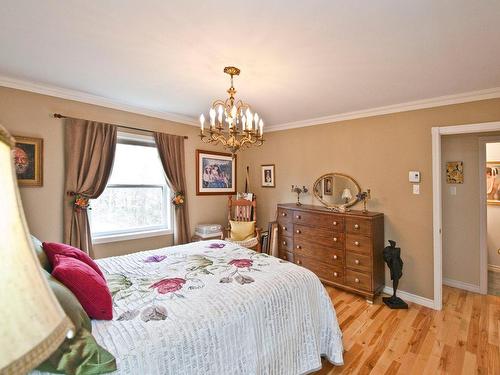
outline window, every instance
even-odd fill
[[[123,133],[119,133],[117,143],[113,168],[106,188],[100,197],[91,201],[91,208],[89,215],[92,234],[95,243],[137,238],[168,233],[171,229],[171,215],[170,192],[166,182],[163,168],[153,138]]]

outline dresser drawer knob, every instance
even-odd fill
[[[358,283],[360,282],[359,278],[355,278],[354,280],[357,284]]]
[[[285,246],[288,244],[286,243],[288,242],[284,241],[281,243]]]
[[[360,263],[360,262],[357,258],[355,261],[356,266],[357,265],[361,264]]]
[[[339,224],[335,221],[333,221],[333,225],[336,226]]]
[[[296,263],[298,265],[302,264],[300,260],[297,260]]]
[[[336,272],[334,272],[333,275],[334,277],[338,277],[338,273]]]
[[[336,238],[335,236],[333,239],[334,242],[337,242],[338,240],[337,236]]]
[[[301,245],[296,245],[296,249],[301,249],[302,248]]]
[[[355,224],[354,227],[354,229],[359,229],[359,224]]]
[[[301,230],[297,229],[296,232],[298,234],[302,233],[301,232]]]
[[[286,218],[287,214],[286,212],[282,212],[281,214],[284,218],[285,216]]]
[[[354,241],[354,245],[357,246],[361,245],[360,244],[358,241]]]
[[[297,219],[301,219],[301,215],[297,215],[296,217]]]
[[[283,231],[287,231],[287,230],[286,226],[283,226],[282,229]]]
[[[333,257],[334,260],[337,260],[338,258],[337,254],[336,256],[335,254]]]

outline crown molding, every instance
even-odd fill
[[[129,104],[101,96],[87,93],[80,91],[62,88],[52,85],[45,84],[24,80],[16,79],[0,75],[0,86],[27,91],[54,97],[76,101],[114,109],[166,120],[193,126],[199,126],[198,122],[194,119],[190,117],[168,112],[154,110]]]
[[[266,126],[267,132],[271,132],[332,123],[343,121],[415,110],[482,100],[500,98],[500,87],[494,88],[420,100],[356,111],[273,125]],[[191,117],[163,111],[159,111],[136,106],[101,96],[42,83],[12,78],[7,76],[0,75],[0,86],[32,92],[64,99],[72,100],[147,116],[199,127],[198,121]]]
[[[500,87],[488,89],[426,99],[385,106],[368,109],[309,119],[267,126],[267,132],[279,131],[284,130],[325,124],[376,116],[402,112],[429,108],[463,103],[489,99],[500,98]]]

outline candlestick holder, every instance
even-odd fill
[[[292,192],[297,194],[297,200],[296,204],[297,206],[301,206],[302,204],[300,201],[300,194],[304,193],[304,194],[308,192],[308,189],[304,186],[303,185],[301,189],[299,186],[292,185],[291,189],[291,193]]]
[[[367,191],[358,193],[356,196],[358,200],[363,202],[363,208],[362,212],[366,214],[367,212],[368,214],[367,205],[367,200],[371,199],[371,196],[370,189],[367,189]]]

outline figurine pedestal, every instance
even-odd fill
[[[383,301],[389,308],[394,309],[408,309],[408,304],[405,302],[400,298],[395,296],[390,296],[392,297],[383,297],[382,299]]]

